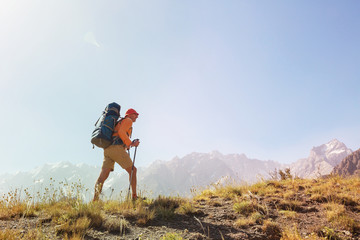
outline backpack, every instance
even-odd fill
[[[108,147],[112,144],[112,136],[116,123],[120,116],[120,112],[121,106],[114,102],[109,104],[108,104],[100,117],[95,124],[95,129],[92,134],[91,139],[91,143],[96,146],[104,149]]]

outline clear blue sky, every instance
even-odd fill
[[[134,126],[134,137],[141,139],[137,157],[138,165],[145,166],[158,159],[167,160],[193,152],[207,152],[217,150],[223,153],[245,153],[248,157],[289,163],[308,156],[310,149],[336,138],[354,150],[360,148],[360,94],[360,2],[356,0],[336,1],[327,0],[311,1],[270,1],[234,0],[222,1],[200,0],[109,1],[69,0],[56,1],[42,0],[0,0],[0,149],[1,173],[32,169],[45,163],[64,161],[102,165],[102,150],[91,148],[90,137],[95,122],[107,104],[114,101],[122,105],[122,114],[131,106],[141,114]]]

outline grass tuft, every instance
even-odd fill
[[[278,239],[280,239],[281,235],[281,231],[282,232],[280,227],[279,224],[270,220],[265,220],[262,227],[262,231],[266,234],[269,240]]]
[[[105,219],[104,224],[103,222],[103,227],[107,230],[112,233],[119,233],[122,235],[129,231],[130,225],[130,224],[126,219],[122,217],[120,218],[116,217],[112,217],[112,218]]]
[[[297,212],[289,210],[281,210],[280,209],[279,214],[282,216],[288,219],[295,219],[297,216]]]
[[[173,218],[175,215],[175,210],[185,203],[184,199],[177,197],[166,197],[160,196],[151,204],[150,208],[154,210],[156,214],[156,216],[160,217],[161,219],[165,219],[167,220]],[[185,210],[184,207],[183,210]]]
[[[245,216],[248,216],[255,212],[264,213],[265,211],[263,207],[256,203],[252,201],[247,200],[243,200],[243,201],[235,203],[233,207],[234,211]]]
[[[255,224],[256,222],[257,221],[251,218],[240,218],[235,221],[234,226],[240,228],[247,228]]]
[[[179,235],[176,233],[167,233],[166,235],[161,238],[161,240],[183,240],[183,238]]]
[[[197,213],[197,211],[193,204],[189,201],[184,201],[184,202],[180,204],[180,205],[175,211],[175,213],[185,215],[191,215]]]

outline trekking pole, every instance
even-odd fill
[[[130,181],[128,190],[127,199],[129,199],[130,195],[130,189],[132,181],[134,167],[136,155],[137,150],[137,146],[136,145],[135,149],[133,161],[132,168],[130,176]]]

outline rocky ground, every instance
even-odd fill
[[[124,206],[119,202],[101,202],[97,204],[70,204],[66,202],[60,202],[38,209],[30,214],[23,210],[17,212],[16,205],[11,209],[10,214],[6,214],[7,208],[2,208],[0,213],[0,240],[7,239],[87,239],[91,240],[120,239],[224,239],[277,240],[326,239],[337,240],[342,239],[351,240],[360,239],[360,178],[344,179],[335,176],[334,178],[315,180],[292,180],[263,182],[247,187],[231,187],[205,191],[190,200],[180,198],[160,197],[154,200],[139,200],[135,202],[124,202]],[[147,215],[152,211],[154,215]],[[183,207],[184,211],[178,211]],[[70,233],[68,238],[66,232]]]
[[[288,229],[296,225],[299,235],[305,238],[311,237],[311,233],[331,239],[324,233],[320,230],[322,226],[330,226],[326,219],[324,210],[321,203],[307,199],[306,195],[302,195],[302,204],[296,208],[296,218],[289,218],[279,215],[277,203],[278,199],[268,198],[259,199],[259,201],[268,206],[267,213],[269,219],[277,224],[279,228],[265,229],[263,223],[259,222],[248,226],[236,227],[234,223],[239,216],[233,209],[234,204],[233,200],[214,196],[207,200],[200,199],[194,202],[196,213],[184,215],[178,213],[168,219],[160,219],[156,218],[150,221],[145,225],[138,225],[134,219],[129,218],[130,226],[121,234],[119,229],[89,228],[83,238],[91,240],[100,239],[160,239],[168,234],[167,239],[202,239],[256,239],[260,240],[271,239],[281,239],[281,234],[279,230]],[[56,235],[56,227],[49,218],[33,217],[17,217],[10,219],[0,221],[0,229],[16,229],[25,234],[27,232],[35,229],[41,231],[43,239],[63,239],[63,235]],[[360,233],[339,229],[334,229],[337,238],[332,239],[360,239]],[[356,221],[360,221],[360,213],[349,205],[349,210]],[[120,214],[107,214],[106,218],[120,219],[123,218]],[[170,237],[169,233],[172,233],[173,238]]]

